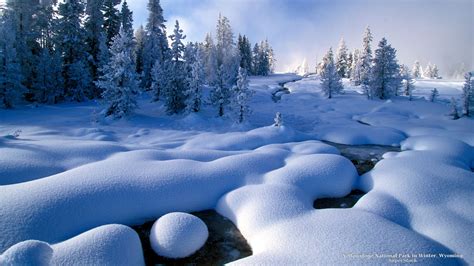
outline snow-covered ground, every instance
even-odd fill
[[[402,263],[415,260],[424,264],[441,264],[474,263],[472,240],[474,236],[474,172],[474,119],[450,120],[450,108],[445,99],[460,97],[462,82],[434,80],[417,80],[413,102],[402,96],[388,101],[370,101],[345,80],[346,92],[329,100],[321,94],[318,77],[313,76],[284,85],[291,91],[275,103],[271,95],[283,82],[298,79],[294,74],[282,74],[251,79],[251,86],[256,92],[251,104],[254,113],[244,125],[235,125],[228,119],[217,118],[212,107],[206,106],[201,114],[166,116],[162,105],[142,99],[137,114],[127,120],[113,121],[99,119],[100,105],[94,102],[0,110],[0,254],[0,264],[18,264],[26,261],[59,264],[143,264],[139,237],[127,225],[138,225],[171,212],[189,212],[214,209],[234,222],[252,247],[253,255],[234,263],[239,264],[380,264]],[[352,145],[369,144],[401,146],[403,151],[387,153],[372,171],[360,176],[350,161],[339,155],[339,150],[319,140]],[[316,198],[345,196],[354,188],[369,192],[351,209],[312,209]],[[425,100],[433,87],[440,92],[440,101],[432,103]],[[284,127],[271,127],[276,112],[282,112]]]

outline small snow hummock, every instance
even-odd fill
[[[158,219],[153,225],[150,234],[150,242],[153,249],[158,255],[170,258],[182,258],[190,256],[202,247],[205,243],[208,237],[208,229],[205,223],[199,218],[190,214],[178,212],[174,212],[165,215]]]

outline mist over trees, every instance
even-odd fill
[[[137,98],[140,94],[149,95],[152,101],[162,101],[170,115],[186,112],[199,112],[204,104],[215,106],[217,116],[234,113],[237,107],[240,113],[237,123],[242,121],[250,113],[246,103],[252,94],[248,92],[247,75],[267,75],[272,73],[276,62],[274,53],[267,39],[257,43],[253,47],[247,36],[239,34],[237,39],[228,18],[220,14],[217,21],[216,32],[207,34],[203,42],[185,43],[186,37],[177,20],[172,34],[168,36],[160,0],[149,0],[147,7],[149,14],[146,26],[133,29],[133,14],[129,9],[127,1],[107,0],[71,0],[63,2],[47,1],[31,3],[27,1],[9,1],[0,11],[0,97],[3,108],[11,108],[18,104],[29,102],[51,104],[67,101],[83,101],[98,98],[105,106],[103,115],[118,118],[129,116],[137,106]],[[203,90],[209,90],[208,97],[204,97]]]

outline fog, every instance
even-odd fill
[[[177,18],[188,37],[187,41],[202,41],[206,32],[214,31],[217,16],[220,12],[230,19],[235,33],[247,34],[254,43],[267,37],[274,48],[277,58],[277,71],[285,71],[295,68],[305,57],[310,63],[310,68],[314,68],[316,61],[320,60],[329,47],[337,48],[340,38],[344,37],[350,50],[361,46],[363,33],[366,26],[370,25],[374,36],[373,49],[382,37],[386,37],[393,47],[397,49],[400,62],[411,66],[416,59],[424,65],[430,62],[437,64],[442,75],[447,75],[462,63],[469,69],[473,69],[474,55],[474,2],[470,0],[399,0],[393,1],[363,0],[196,0],[161,0],[169,32]],[[147,0],[128,0],[135,14],[135,25],[145,24],[147,15],[146,6]]]
[[[315,0],[161,0],[168,28],[168,35],[172,30],[175,20],[179,20],[187,36],[187,41],[202,41],[206,33],[215,30],[215,25],[219,12],[229,18],[236,35],[240,33],[245,34],[254,42],[268,38],[276,53],[278,71],[292,70],[306,58],[312,70],[330,46],[337,49],[340,38],[344,38],[350,50],[361,47],[363,31],[369,24],[374,35],[373,50],[382,37],[386,37],[389,42],[397,50],[399,62],[411,66],[415,60],[419,60],[423,66],[430,62],[438,65],[442,75],[449,75],[463,63],[467,71],[474,69],[474,1],[469,0]],[[148,0],[127,0],[134,13],[135,26],[145,25],[148,13],[146,8]]]

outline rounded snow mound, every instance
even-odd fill
[[[153,249],[158,255],[170,258],[183,258],[191,255],[201,248],[205,243],[208,237],[208,229],[205,223],[199,218],[190,214],[178,212],[174,212],[165,215],[158,219],[153,225],[150,234],[150,242]]]
[[[49,244],[45,242],[34,240],[28,240],[19,243],[11,247],[0,256],[0,265],[49,265],[53,255],[53,250]]]

